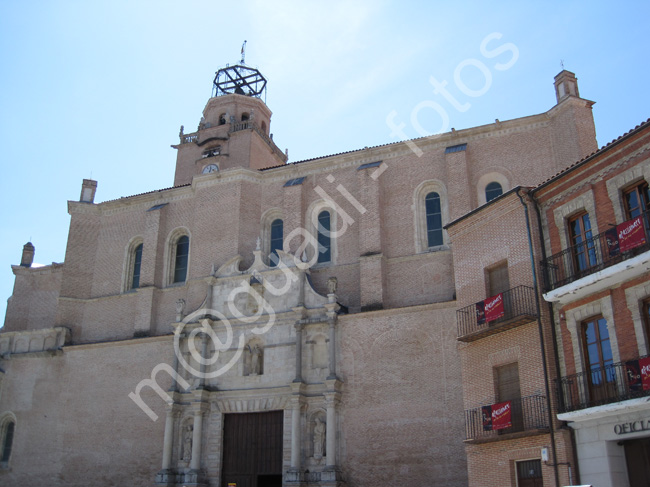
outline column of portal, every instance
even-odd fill
[[[202,345],[201,358],[202,360],[199,367],[200,373],[198,389],[204,389],[205,387],[206,364],[205,362],[207,359],[208,335],[206,333],[202,333],[201,338],[201,347]]]
[[[291,406],[292,412],[292,422],[291,445],[291,469],[300,470],[301,457],[300,438],[301,440],[300,427],[301,404],[299,398],[293,398]]]
[[[302,382],[302,336],[303,324],[299,322],[294,324],[296,332],[295,363],[295,367],[296,369],[294,382]]]
[[[326,402],[327,412],[326,435],[326,464],[328,467],[332,467],[336,466],[336,405],[338,401],[337,395],[334,393],[326,393],[325,395],[327,403]]]
[[[193,433],[192,449],[191,456],[190,469],[197,471],[200,469],[202,431],[203,411],[199,410],[194,412]]]
[[[163,472],[169,470],[171,466],[171,460],[173,444],[174,428],[174,419],[177,414],[176,408],[172,405],[167,409],[165,426],[163,451],[162,468]]]
[[[336,379],[336,364],[335,331],[335,326],[336,316],[328,318],[329,328],[329,372],[328,379]]]

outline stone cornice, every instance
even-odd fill
[[[173,341],[174,337],[171,335],[162,335],[150,337],[132,338],[119,340],[94,342],[70,345],[67,345],[63,347],[64,352],[68,352],[91,349],[121,346],[140,345],[145,343],[169,341]]]
[[[64,263],[53,263],[49,265],[40,266],[36,267],[28,267],[17,265],[12,265],[11,267],[14,275],[22,275],[24,276],[38,274],[49,274],[55,272],[59,272],[63,270]]]
[[[360,319],[368,317],[388,317],[405,313],[417,313],[445,309],[456,310],[456,301],[448,301],[446,302],[428,304],[394,308],[385,309],[365,312],[360,313],[344,314],[338,316],[339,323],[343,325],[346,321]]]

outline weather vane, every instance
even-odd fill
[[[565,69],[564,64],[564,60],[562,59],[561,58],[560,63],[562,70],[564,70]]]
[[[247,42],[246,39],[242,45],[241,52],[241,64],[245,64],[245,47]]]

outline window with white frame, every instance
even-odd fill
[[[127,247],[126,252],[124,270],[123,291],[126,292],[140,288],[140,279],[142,266],[143,244],[143,239],[140,237],[136,237],[131,241]]]
[[[166,252],[167,254],[167,282],[169,285],[185,283],[187,279],[188,275],[190,256],[190,237],[186,229],[176,229],[171,234],[169,238]]]
[[[446,232],[443,227],[445,223],[449,221],[448,216],[448,206],[446,189],[442,182],[434,180],[422,182],[415,190],[413,203],[414,213],[415,246],[417,253],[446,249]]]

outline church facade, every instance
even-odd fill
[[[557,104],[542,114],[289,164],[270,136],[271,112],[260,98],[262,74],[243,65],[220,70],[196,132],[179,134],[173,187],[116,200],[95,203],[96,181],[84,180],[79,200],[67,202],[71,219],[65,262],[33,267],[34,245],[25,245],[20,265],[13,266],[15,285],[0,338],[0,427],[3,451],[0,482],[7,485],[189,485],[241,487],[335,485],[368,486],[383,484],[464,486],[472,482],[472,466],[481,447],[466,443],[466,411],[494,398],[474,396],[466,376],[472,366],[482,367],[489,353],[478,346],[471,361],[459,340],[457,309],[486,296],[472,287],[473,271],[450,237],[463,219],[493,199],[523,186],[534,186],[597,149],[590,101],[580,98],[574,74],[564,70],[555,80]],[[528,285],[528,270],[517,271],[513,284]],[[518,246],[517,269],[526,269]],[[487,268],[502,261],[497,250]],[[222,84],[220,73],[239,82]],[[469,228],[468,241],[483,235]],[[536,375],[534,391],[544,386]]]

